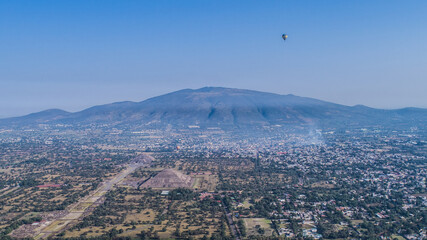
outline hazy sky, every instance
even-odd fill
[[[59,108],[70,111],[77,111],[95,105],[125,100],[138,101],[175,90],[208,86],[217,86],[241,88],[311,97],[348,105],[362,104],[374,107],[397,108],[406,106],[427,107],[427,0],[393,1],[350,0],[276,1],[185,0],[125,1],[90,0],[50,1],[10,1],[0,0],[0,117],[20,115],[51,108]],[[290,36],[285,43],[281,38],[283,32]]]

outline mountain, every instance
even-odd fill
[[[3,119],[0,119],[0,125],[15,125],[13,126],[29,125],[40,124],[50,122],[54,122],[52,121],[63,119],[70,115],[71,115],[71,113],[58,109],[50,109],[48,110],[43,111],[35,113],[34,113],[20,117],[15,117]]]
[[[169,125],[187,127],[191,125],[198,125],[204,127],[214,126],[227,127],[239,127],[257,125],[277,125],[332,124],[354,124],[361,125],[365,124],[392,123],[406,124],[419,123],[427,123],[427,109],[409,108],[394,110],[375,109],[359,105],[352,107],[309,98],[292,95],[284,95],[248,90],[214,87],[207,87],[199,89],[185,89],[145,100],[140,102],[120,102],[92,107],[76,113],[71,113],[60,110],[49,110],[20,117],[4,119],[0,120],[0,126],[18,126],[40,124],[71,124],[75,125],[106,124],[117,126],[135,126],[158,127]]]

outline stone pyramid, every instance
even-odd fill
[[[173,169],[164,169],[155,176],[147,181],[141,185],[141,187],[146,188],[150,187],[153,188],[164,188],[168,189],[169,187],[170,189],[177,188],[191,188],[193,181],[191,177],[187,175],[185,175],[178,171]]]

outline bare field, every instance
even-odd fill
[[[264,218],[245,218],[242,220],[244,220],[248,235],[254,235],[254,236],[258,235],[268,236],[272,236],[273,232],[273,230],[270,225],[272,221]],[[258,231],[259,227],[260,228],[264,229],[265,233],[264,234],[260,234]]]
[[[203,190],[209,192],[214,192],[218,183],[218,180],[216,175],[195,175],[197,176],[193,176],[194,181],[192,187],[193,189],[198,190]]]
[[[155,212],[151,209],[147,209],[143,210],[139,213],[131,213],[127,214],[125,219],[125,223],[137,222],[152,221],[155,219]]]

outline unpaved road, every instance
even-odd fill
[[[221,202],[223,206],[224,211],[226,215],[227,220],[230,228],[230,230],[232,234],[235,238],[236,240],[240,240],[239,234],[240,235],[239,231],[236,225],[233,220],[232,213],[230,213],[228,209],[222,200]]]
[[[112,179],[105,182],[92,193],[85,197],[81,199],[70,209],[68,214],[63,217],[50,222],[46,222],[35,231],[34,239],[45,239],[61,232],[67,227],[71,224],[75,224],[82,215],[88,213],[93,210],[94,204],[109,191],[126,177],[140,167],[148,165],[153,159],[150,155],[144,154],[134,159],[131,163],[127,164],[126,168],[118,174]]]

